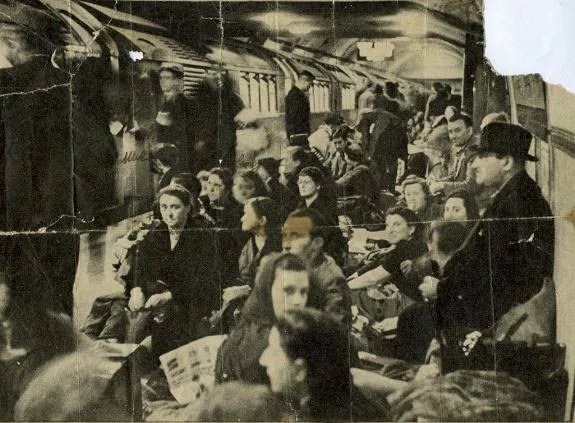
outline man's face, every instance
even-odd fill
[[[337,152],[344,154],[343,153],[344,151],[347,143],[344,139],[340,138],[333,140],[334,146]]]
[[[162,93],[166,94],[175,92],[180,84],[180,80],[172,71],[168,70],[162,70],[159,76],[160,82],[159,80]]]
[[[282,229],[282,246],[284,252],[290,252],[303,258],[307,256],[310,251],[312,244],[311,231],[313,227],[313,223],[311,219],[307,217],[288,217]]]
[[[294,152],[288,149],[283,151],[282,150],[282,154],[280,166],[280,173],[284,175],[292,175],[296,173],[300,165],[299,161],[294,160]]]
[[[494,186],[496,187],[502,185],[504,178],[504,166],[506,158],[499,158],[493,153],[481,153],[476,155],[471,165],[475,178],[476,183],[488,187]]]
[[[303,91],[305,92],[309,91],[310,88],[313,82],[306,77],[300,77],[298,81],[298,88]]]
[[[225,191],[225,187],[223,182],[219,176],[215,174],[210,174],[207,181],[207,194],[209,199],[211,203],[216,203],[222,200]]]
[[[472,127],[468,127],[462,118],[458,120],[453,122],[448,122],[448,131],[449,137],[453,144],[459,146],[465,145],[472,135],[473,131]]]

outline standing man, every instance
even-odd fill
[[[301,139],[305,140],[306,145],[308,136],[311,132],[310,121],[310,109],[309,100],[307,94],[314,80],[314,76],[308,71],[304,71],[300,73],[297,81],[286,96],[285,103],[285,124],[287,137],[290,145],[302,145],[299,141]]]
[[[193,103],[186,98],[183,93],[183,86],[184,70],[182,65],[178,63],[163,62],[160,68],[160,72],[159,76],[162,93],[162,102],[156,119],[157,141],[162,144],[171,144],[175,145],[180,155],[179,166],[180,170],[184,172],[199,170],[194,162],[194,158],[193,150],[196,142],[194,130],[195,114]]]
[[[449,354],[445,358],[447,371],[466,365],[469,351],[461,351],[460,345],[472,346],[479,336],[494,327],[500,318],[514,306],[526,302],[541,290],[544,279],[552,276],[554,255],[554,224],[551,211],[538,186],[526,173],[525,162],[538,160],[528,154],[532,135],[522,127],[506,123],[494,122],[483,129],[477,155],[472,165],[477,183],[496,190],[492,200],[483,217],[475,226],[462,247],[445,266],[444,275],[437,287],[437,315],[439,327],[443,332],[447,342]]]

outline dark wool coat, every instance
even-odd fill
[[[285,124],[288,141],[291,135],[300,134],[311,134],[310,121],[310,109],[309,100],[305,93],[295,86],[293,86],[287,95],[285,101]]]
[[[524,170],[511,179],[497,194],[481,219],[473,229],[461,249],[454,256],[446,266],[444,276],[438,286],[437,310],[440,327],[467,327],[481,330],[492,326],[505,313],[515,305],[527,301],[541,289],[544,277],[552,275],[554,254],[554,223],[549,205],[542,195],[541,190]]]

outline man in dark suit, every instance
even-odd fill
[[[506,123],[494,122],[483,128],[476,158],[472,162],[476,183],[496,189],[493,199],[482,218],[475,226],[462,247],[447,264],[444,270],[444,277],[437,286],[437,314],[439,327],[445,334],[448,344],[470,346],[477,340],[470,333],[489,333],[499,319],[515,305],[526,302],[541,290],[545,277],[552,277],[554,252],[554,224],[550,208],[540,189],[525,171],[525,162],[538,160],[528,154],[532,135],[522,127]]]
[[[285,99],[285,123],[287,138],[291,145],[301,145],[296,140],[303,139],[307,144],[307,138],[311,132],[310,121],[310,109],[309,100],[306,94],[313,83],[314,77],[309,71],[304,71],[300,73],[297,81],[291,89]]]

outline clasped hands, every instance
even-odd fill
[[[129,299],[128,306],[131,311],[137,311],[143,309],[151,309],[159,307],[164,305],[172,301],[173,297],[171,291],[166,291],[162,293],[154,294],[152,295],[146,300],[144,293],[140,287],[136,287],[131,290]]]

